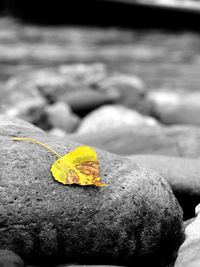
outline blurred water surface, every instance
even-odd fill
[[[110,27],[70,26],[38,26],[23,24],[9,18],[0,18],[0,83],[17,74],[48,67],[58,66],[62,64],[85,63],[103,62],[108,66],[108,70],[137,75],[144,81],[149,89],[165,88],[193,90],[198,90],[200,82],[199,72],[200,68],[200,37],[198,33],[187,31],[172,32],[164,30],[148,30],[126,29],[118,27]]]

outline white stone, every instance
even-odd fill
[[[121,126],[121,127],[128,126],[143,126],[141,125],[147,126],[151,126],[155,127],[159,126],[158,122],[153,118],[152,117],[144,116],[136,111],[119,105],[106,105],[101,107],[90,113],[83,119],[81,124],[77,131],[79,133],[85,133],[96,132]]]

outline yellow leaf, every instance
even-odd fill
[[[31,138],[21,138],[15,137],[11,140],[20,141],[28,141],[42,146],[47,149],[52,153],[56,155],[59,158],[52,164],[51,170],[53,177],[59,182],[63,184],[78,184],[84,186],[89,185],[102,186],[106,186],[107,184],[101,182],[101,179],[99,173],[99,164],[98,160],[97,155],[94,149],[88,146],[82,146],[78,147],[74,150],[63,156],[60,155],[51,148],[44,144],[39,141],[35,140]]]
[[[71,152],[62,157],[55,161],[51,168],[52,174],[56,180],[64,184],[78,184],[83,186],[88,185],[104,186],[107,184],[102,183],[99,174],[99,164],[95,150],[88,146],[80,146]]]

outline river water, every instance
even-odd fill
[[[200,37],[198,33],[188,32],[189,31],[174,32],[159,30],[148,30],[126,29],[118,27],[61,26],[38,26],[24,24],[20,23],[13,19],[4,17],[0,19],[0,83],[15,75],[32,70],[61,65],[62,64],[104,62],[111,72],[121,72],[139,76],[146,84],[148,89],[175,89],[198,90],[200,82],[199,70],[200,68]]]

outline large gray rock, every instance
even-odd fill
[[[100,131],[109,130],[118,127],[122,128],[126,126],[130,126],[137,127],[147,126],[158,127],[159,123],[154,118],[142,115],[136,111],[122,106],[120,105],[105,105],[88,114],[82,121],[77,131],[77,133],[90,133],[88,134],[95,133]]]
[[[194,127],[177,126],[169,127],[146,127],[142,125],[135,127],[131,126],[125,126],[116,128],[112,128],[112,122],[110,122],[111,126],[110,126],[109,130],[100,131],[92,134],[91,133],[81,134],[73,134],[69,135],[70,139],[81,143],[86,144],[100,148],[109,152],[121,155],[145,154],[174,155],[172,156],[189,157],[194,158],[200,156],[200,128]]]
[[[182,158],[178,157],[155,155],[134,155],[128,157],[138,163],[146,167],[154,170],[164,177],[168,182],[171,186],[180,204],[183,209],[185,218],[190,218],[194,216],[195,207],[200,201],[200,167],[199,169],[200,163],[200,159]]]
[[[154,172],[141,167],[125,158],[97,150],[100,164],[100,174],[104,182],[108,183],[108,186],[100,188],[95,187],[65,186],[54,181],[50,172],[50,168],[55,158],[44,149],[36,145],[25,142],[15,142],[11,140],[8,134],[0,137],[0,208],[0,228],[1,234],[0,249],[10,249],[16,252],[28,263],[32,264],[36,263],[51,264],[67,263],[96,264],[110,264],[144,266],[148,263],[156,267],[171,261],[176,251],[183,239],[182,224],[182,211],[167,182]],[[57,152],[63,155],[78,146],[68,140],[64,142],[37,132],[37,134],[29,134],[29,137],[33,137],[54,148]]]
[[[185,93],[181,92],[163,91],[156,91],[154,92],[150,92],[148,99],[152,102],[153,110],[154,115],[159,118],[161,122],[168,124],[181,124],[196,125],[200,125],[200,119],[199,115],[200,111],[200,92],[189,92]]]

